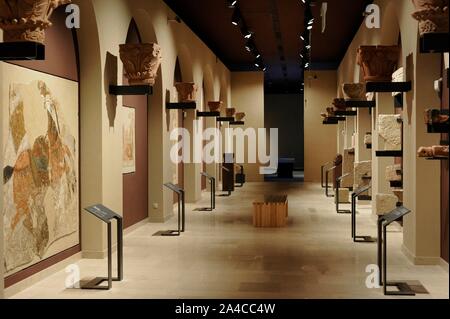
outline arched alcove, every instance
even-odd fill
[[[148,149],[149,155],[148,174],[150,177],[148,190],[149,220],[152,222],[163,222],[166,218],[166,214],[171,210],[166,206],[172,204],[172,194],[163,190],[162,185],[170,180],[171,170],[169,163],[169,137],[169,127],[166,118],[167,116],[165,106],[167,98],[163,83],[163,74],[164,62],[158,70],[157,77],[153,89],[153,94],[148,97]],[[140,31],[141,38],[143,43],[158,43],[157,33],[154,24],[155,22],[151,13],[143,9],[133,9],[132,15]],[[140,8],[140,6],[130,6],[133,8]],[[162,53],[164,58],[164,49]]]
[[[122,117],[123,147],[123,205],[124,229],[148,218],[148,184],[149,182],[148,165],[150,158],[148,148],[148,121],[147,96],[123,96],[123,103]],[[139,29],[134,19],[132,19],[129,26],[125,43],[130,44],[134,44],[141,43],[142,41]],[[127,79],[124,74],[122,80],[124,85],[129,84]]]

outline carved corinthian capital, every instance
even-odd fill
[[[4,32],[4,42],[10,42],[31,41],[40,43],[44,43],[45,39],[45,30],[52,25],[49,19],[54,10],[61,5],[63,5],[71,2],[71,0],[0,0],[0,27]]]
[[[125,70],[125,75],[131,85],[147,85],[154,86],[158,70],[162,60],[161,49],[159,45],[155,43],[144,43],[142,44],[124,44],[120,45],[120,57],[123,63]]]
[[[362,69],[365,81],[376,81],[374,82],[386,81],[390,82],[392,79],[392,74],[396,69],[398,61],[400,49],[396,46],[361,46],[356,53],[358,53],[357,60]]]

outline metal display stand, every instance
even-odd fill
[[[100,204],[86,208],[85,210],[107,224],[108,252],[107,258],[108,260],[108,277],[98,277],[85,284],[80,284],[81,289],[90,290],[111,290],[113,281],[123,281],[123,217],[104,206]],[[112,277],[112,232],[111,221],[115,219],[117,223],[117,256],[118,272],[117,277]],[[105,282],[109,283],[107,286],[101,285]]]
[[[327,166],[328,168],[328,166],[333,164],[333,161],[329,161],[331,162],[328,162],[321,166],[321,187],[324,188],[325,188],[324,179],[325,175],[324,171]]]
[[[181,233],[185,232],[185,190],[180,187],[171,183],[167,183],[163,185],[178,195],[178,229],[176,230],[170,230],[157,232],[154,236],[172,237],[181,235]]]
[[[246,181],[246,176],[244,172],[244,168],[243,165],[236,165],[240,167],[240,173],[237,173],[236,176],[236,183],[235,187],[240,187],[241,189],[244,185]]]
[[[339,214],[350,214],[353,212],[350,210],[341,210],[339,207],[340,204],[339,199],[339,192],[341,184],[342,179],[343,179],[346,177],[350,176],[350,172],[346,174],[341,176],[336,179],[336,183],[337,185],[335,195],[336,201],[335,199],[336,208],[336,212]],[[345,204],[352,204],[349,202],[345,202]],[[342,204],[344,204],[343,202]]]
[[[330,195],[329,192],[329,182],[328,184],[329,178],[329,173],[336,169],[337,167],[338,166],[334,166],[332,167],[326,171],[325,187],[325,191],[326,197],[334,197],[334,195]]]
[[[220,197],[230,197],[232,193],[233,192],[229,189],[227,189],[225,194],[223,194],[217,195]],[[233,174],[231,170],[228,168],[224,166],[222,166],[223,173],[231,174]],[[224,181],[222,182],[223,184],[224,186]],[[224,175],[226,174],[222,174]]]
[[[360,195],[370,190],[371,186],[369,184],[368,186],[364,186],[356,190],[352,195],[352,199],[351,210],[352,216],[351,220],[352,220],[351,224],[352,232],[352,238],[354,242],[372,243],[377,242],[377,239],[370,236],[363,236],[357,235],[356,226],[357,226],[356,221],[356,215],[357,211],[356,202]]]
[[[216,207],[215,203],[216,185],[216,179],[208,174],[204,172],[202,172],[201,175],[207,179],[209,180],[211,189],[211,204],[210,208],[201,208],[195,209],[195,211],[208,212],[209,212],[213,211]]]
[[[402,218],[411,212],[410,210],[402,206],[397,208],[391,212],[385,215],[379,217],[378,222],[378,266],[380,270],[380,286],[383,286],[384,295],[403,296],[415,296],[416,294],[409,285],[405,282],[389,282],[387,279],[387,227],[394,222]],[[386,287],[396,287],[399,291],[388,291]]]

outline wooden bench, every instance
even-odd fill
[[[254,209],[253,214],[253,225],[256,227],[285,227],[287,222],[288,214],[288,199],[287,195],[266,195],[254,201],[253,206]]]

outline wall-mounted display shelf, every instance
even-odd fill
[[[359,195],[358,198],[358,200],[365,201],[370,201],[372,200],[372,196],[368,195]]]
[[[151,86],[147,85],[138,85],[124,86],[110,85],[109,88],[109,94],[118,96],[139,95],[152,95],[153,93],[153,89]]]
[[[370,176],[362,176],[362,179],[365,180],[372,180],[372,177]]]
[[[429,157],[431,158],[426,158],[426,160],[431,160],[438,161],[438,160],[442,161],[449,160],[449,158],[447,157]]]
[[[390,181],[389,183],[391,188],[402,188],[403,186],[403,182],[401,181]]]
[[[394,150],[386,150],[384,151],[376,151],[376,157],[401,157],[403,156],[403,152],[401,149],[400,151]]]
[[[197,111],[197,117],[220,117],[220,112],[216,111],[218,112],[203,112]]]
[[[217,122],[234,122],[235,120],[235,118],[233,117],[218,117],[217,120]]]
[[[361,101],[353,100],[349,100],[345,102],[346,106],[346,107],[353,108],[375,108],[376,106],[376,101]]]
[[[245,123],[244,121],[234,121],[230,122],[230,125],[238,126],[242,126],[246,124]]]
[[[366,149],[372,149],[372,144],[366,144]]]
[[[346,117],[340,116],[331,116],[327,118],[328,120],[337,121],[346,121]]]
[[[449,129],[450,127],[448,122],[446,123],[432,124],[428,124],[427,127],[427,131],[432,134],[435,133],[449,133]]]
[[[324,121],[323,119],[323,124],[326,125],[337,125],[339,122],[336,120],[325,119]]]
[[[449,41],[448,43],[449,34],[447,33],[429,33],[423,35],[420,40],[420,49],[421,53],[442,53],[449,52]]]
[[[10,42],[0,43],[0,61],[9,61],[32,60],[45,60],[45,46],[39,43],[27,41],[22,42]]]
[[[407,92],[411,91],[412,87],[412,83],[413,82],[410,81],[406,82],[367,82],[366,85],[366,91],[369,92]]]
[[[357,116],[357,111],[336,111],[334,112],[336,116]]]
[[[171,110],[195,110],[197,107],[196,102],[178,102],[176,103],[166,103],[166,109]]]

